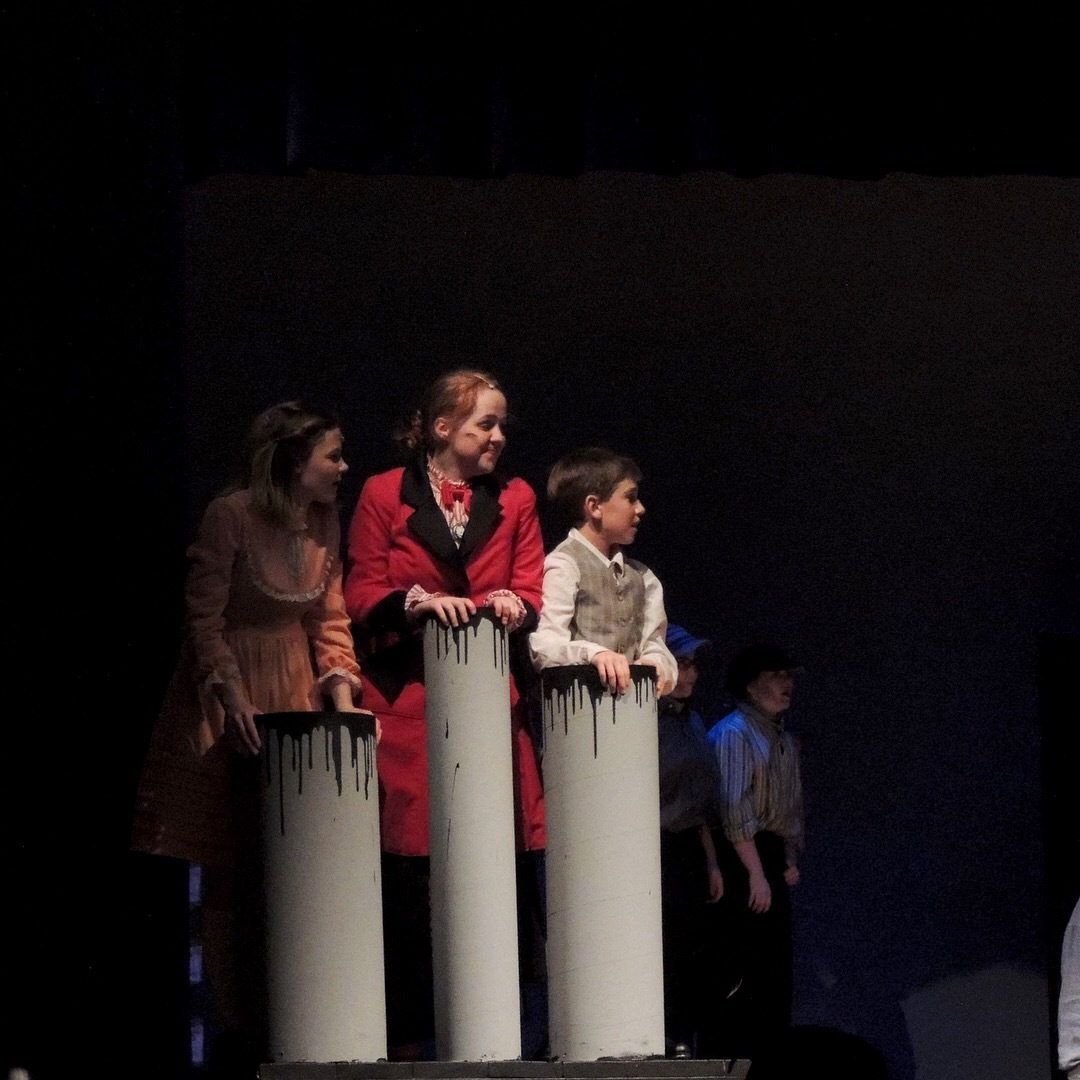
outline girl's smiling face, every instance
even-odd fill
[[[495,468],[506,441],[507,403],[504,395],[498,390],[486,388],[478,394],[474,408],[465,418],[455,421],[443,416],[435,420],[434,427],[435,435],[445,444],[434,457],[446,473],[457,472],[462,480],[491,473]]]

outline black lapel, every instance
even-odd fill
[[[408,518],[407,525],[409,531],[427,547],[432,554],[442,561],[451,565],[460,565],[461,558],[443,514],[436,502],[427,478],[417,461],[405,467],[402,481],[401,496],[403,502],[415,508],[415,512]]]
[[[486,541],[502,519],[502,509],[499,499],[501,485],[495,477],[490,475],[476,478],[473,482],[473,492],[469,518],[458,553],[462,561],[466,563],[472,553],[478,549]]]

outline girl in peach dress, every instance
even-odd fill
[[[290,401],[265,410],[251,426],[241,485],[210,502],[188,554],[190,566],[186,586],[186,631],[182,654],[152,736],[138,789],[133,836],[134,849],[202,864],[203,896],[201,918],[204,964],[219,1028],[245,1031],[245,1041],[257,1040],[259,1003],[246,1000],[249,987],[257,986],[258,950],[242,939],[254,923],[247,906],[258,902],[254,857],[258,837],[257,754],[261,743],[256,719],[261,712],[335,710],[356,711],[362,683],[343,601],[337,491],[347,467],[342,455],[342,435],[336,421]]]

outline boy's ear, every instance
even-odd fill
[[[593,493],[586,496],[584,503],[585,514],[587,520],[597,520],[601,515],[600,507],[603,500]]]

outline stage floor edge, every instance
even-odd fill
[[[746,1080],[751,1062],[746,1059],[618,1059],[574,1062],[504,1061],[474,1062],[339,1062],[325,1063],[303,1062],[263,1064],[259,1071],[260,1080],[625,1080],[699,1080]]]

